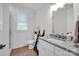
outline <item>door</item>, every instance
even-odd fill
[[[22,8],[19,7],[12,4],[11,5],[11,43],[12,41],[11,46],[12,49],[18,48],[24,46],[26,46],[26,40],[28,39],[27,36],[27,22],[26,24],[27,20],[26,12],[24,12]]]
[[[0,49],[0,56],[6,56],[10,55],[9,40],[9,5],[7,4],[0,3],[0,44],[5,45],[7,45],[2,49]]]
[[[2,17],[2,4],[0,4],[0,46],[3,42],[2,37],[2,31],[3,33],[2,28],[2,20],[3,22]],[[2,55],[2,49],[0,49],[0,55]]]

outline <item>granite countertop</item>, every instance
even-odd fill
[[[75,47],[73,42],[67,41],[58,40],[57,38],[50,38],[40,37],[40,39],[49,43],[63,49],[74,54],[75,55],[79,56],[79,46],[77,47]]]

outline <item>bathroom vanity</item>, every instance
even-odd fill
[[[46,35],[50,33],[53,33],[52,38],[48,38],[42,37],[39,38],[39,42],[38,47],[40,57],[41,56],[79,56],[79,46],[73,46],[76,45],[72,42],[70,41],[66,41],[70,39],[72,40],[73,38],[72,34],[74,29],[74,21],[76,20],[73,20],[73,16],[74,18],[73,13],[73,4],[72,3],[70,4],[66,4],[63,8],[59,8],[57,11],[53,12],[52,17],[52,31],[46,34]],[[65,39],[67,40],[64,40]]]
[[[57,39],[58,38],[51,38],[47,39],[43,37],[40,37],[39,40],[38,48],[39,50],[39,56],[79,56],[79,47],[75,47],[73,42],[62,41]]]

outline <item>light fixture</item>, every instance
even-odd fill
[[[59,8],[63,8],[65,4],[66,3],[54,3],[56,4],[51,4],[51,11],[55,11]]]

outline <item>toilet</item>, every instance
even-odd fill
[[[34,48],[35,40],[29,40],[27,41],[28,49],[33,49]]]

